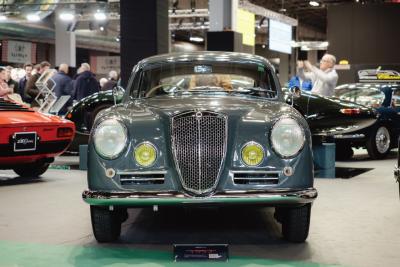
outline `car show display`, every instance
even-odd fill
[[[60,155],[68,146],[71,142],[75,132],[75,128],[72,122],[53,115],[47,115],[33,110],[23,105],[18,104],[12,101],[0,98],[0,169],[13,169],[16,173],[22,177],[37,177],[44,173],[56,156]]]
[[[376,112],[371,108],[349,101],[335,98],[322,96],[306,91],[298,91],[301,92],[298,96],[293,98],[286,94],[286,102],[293,105],[305,118],[309,125],[313,138],[313,146],[318,145],[324,142],[332,142],[336,143],[336,158],[339,160],[347,160],[353,156],[353,152],[352,147],[363,147],[368,139],[372,136],[379,125]]]
[[[258,205],[275,207],[275,217],[282,225],[282,233],[285,239],[294,242],[302,242],[307,238],[310,224],[311,204],[318,194],[313,185],[313,169],[310,130],[303,116],[284,102],[283,94],[272,67],[265,58],[246,54],[222,52],[190,52],[151,57],[138,63],[134,69],[122,102],[97,116],[92,129],[88,149],[88,190],[83,191],[83,199],[91,206],[91,216],[94,235],[99,242],[108,242],[116,240],[120,236],[121,224],[127,217],[126,208],[131,207],[177,205],[217,206],[222,205]]]
[[[378,115],[378,121],[376,125],[365,139],[365,145],[371,158],[376,159],[380,159],[386,157],[390,150],[396,147],[397,141],[400,135],[400,85],[395,83],[355,83],[353,84],[346,84],[339,86],[335,89],[335,96],[340,99],[354,102],[375,109]]]

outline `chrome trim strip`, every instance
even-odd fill
[[[251,178],[247,177],[237,177],[233,179],[236,180],[273,180],[275,181],[280,179],[276,177],[277,178],[266,178],[250,177]]]
[[[157,174],[155,175],[160,174],[165,174],[168,172],[166,171],[117,171],[117,175],[146,175]]]
[[[128,201],[132,204],[135,204],[135,201],[145,200],[154,201],[156,202],[166,200],[175,201],[182,204],[187,203],[209,203],[214,201],[217,202],[225,200],[243,200],[244,203],[247,199],[260,200],[267,200],[273,198],[278,198],[273,201],[278,204],[286,198],[296,198],[299,202],[303,201],[310,202],[317,198],[318,194],[317,190],[314,188],[308,188],[304,189],[275,189],[251,191],[231,191],[221,192],[210,196],[202,197],[194,197],[190,195],[179,192],[138,192],[116,191],[110,191],[110,192],[86,190],[82,193],[82,198],[87,202],[99,200],[106,200],[99,205],[107,205],[106,201]]]
[[[282,171],[271,171],[255,170],[232,170],[229,172],[233,174],[240,173],[248,173],[263,174],[263,173],[270,174],[278,174],[278,175],[282,173]]]
[[[365,138],[365,135],[363,134],[356,134],[350,135],[341,134],[337,135],[334,135],[334,138],[337,139],[352,139]]]
[[[162,178],[153,178],[149,177],[151,178],[126,178],[120,179],[121,182],[130,181],[163,181],[166,179]]]

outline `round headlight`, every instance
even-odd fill
[[[264,157],[264,152],[263,148],[260,144],[253,142],[249,142],[243,147],[241,153],[242,159],[245,164],[249,166],[256,166],[260,164],[263,161]]]
[[[301,126],[294,119],[290,118],[282,118],[276,122],[272,129],[271,136],[271,141],[273,149],[281,156],[286,158],[295,156],[302,148],[305,141],[305,137],[304,132]]]
[[[148,142],[144,142],[135,147],[134,151],[134,155],[136,162],[140,165],[144,167],[148,167],[152,165],[153,165],[156,160],[157,156],[157,151],[154,145]]]
[[[98,154],[103,157],[109,159],[113,159],[119,156],[124,149],[126,145],[127,139],[127,130],[125,126],[116,119],[107,119],[103,121],[96,127],[93,138],[95,148]]]

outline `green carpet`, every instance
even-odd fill
[[[339,266],[337,265],[327,265],[305,262],[300,262],[263,259],[246,257],[230,257],[229,262],[222,263],[206,262],[183,262],[175,263],[171,252],[115,247],[76,246],[64,245],[54,245],[40,244],[20,243],[8,241],[0,241],[0,267],[9,267],[32,266],[45,267],[50,266],[54,267],[71,266],[85,267],[94,266],[147,266],[152,267],[179,266],[183,267],[188,266],[194,267],[197,266],[213,265],[235,267],[235,266],[248,267],[268,266],[277,267],[318,267]]]

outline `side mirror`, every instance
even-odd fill
[[[117,85],[112,88],[112,92],[114,103],[115,106],[117,103],[117,98],[118,94],[122,94],[121,93],[123,94],[125,91],[123,87]]]
[[[289,90],[290,95],[294,98],[299,98],[301,95],[301,89],[297,86],[292,86],[294,87],[290,87]]]
[[[291,99],[291,104],[293,107],[294,103],[294,99],[300,98],[301,94],[301,89],[297,86],[293,86],[289,88],[289,96]]]

